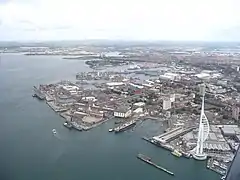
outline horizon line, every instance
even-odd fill
[[[147,40],[135,39],[137,40],[127,39],[75,39],[77,40],[70,39],[54,40],[48,39],[50,40],[0,40],[0,43],[36,43],[53,42],[89,42],[93,41],[100,42],[136,42],[151,42],[155,43],[159,42],[194,42],[211,43],[240,43],[240,39],[239,41],[221,40],[156,40],[150,40],[152,39]]]

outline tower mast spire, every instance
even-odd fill
[[[205,90],[205,86],[204,84],[200,86],[200,90],[202,95],[202,102],[200,118],[199,127],[198,137],[196,150],[193,156],[196,160],[204,160],[208,157],[207,156],[203,151],[203,148],[204,142],[207,138],[209,134],[209,123],[207,118],[204,112],[204,104]]]

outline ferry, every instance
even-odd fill
[[[53,134],[54,134],[58,133],[56,131],[56,129],[52,129]]]
[[[171,154],[177,157],[181,157],[182,155],[182,153],[178,152],[180,151],[175,150],[171,152]]]

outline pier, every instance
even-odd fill
[[[157,168],[158,169],[163,171],[170,175],[174,176],[174,173],[158,165],[151,161],[151,158],[148,157],[142,154],[138,154],[137,157],[139,159],[150,165],[151,165]]]

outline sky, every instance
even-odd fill
[[[240,41],[240,0],[0,0],[0,41],[33,41],[56,40],[79,40],[98,39],[121,40],[152,40],[197,41]]]

